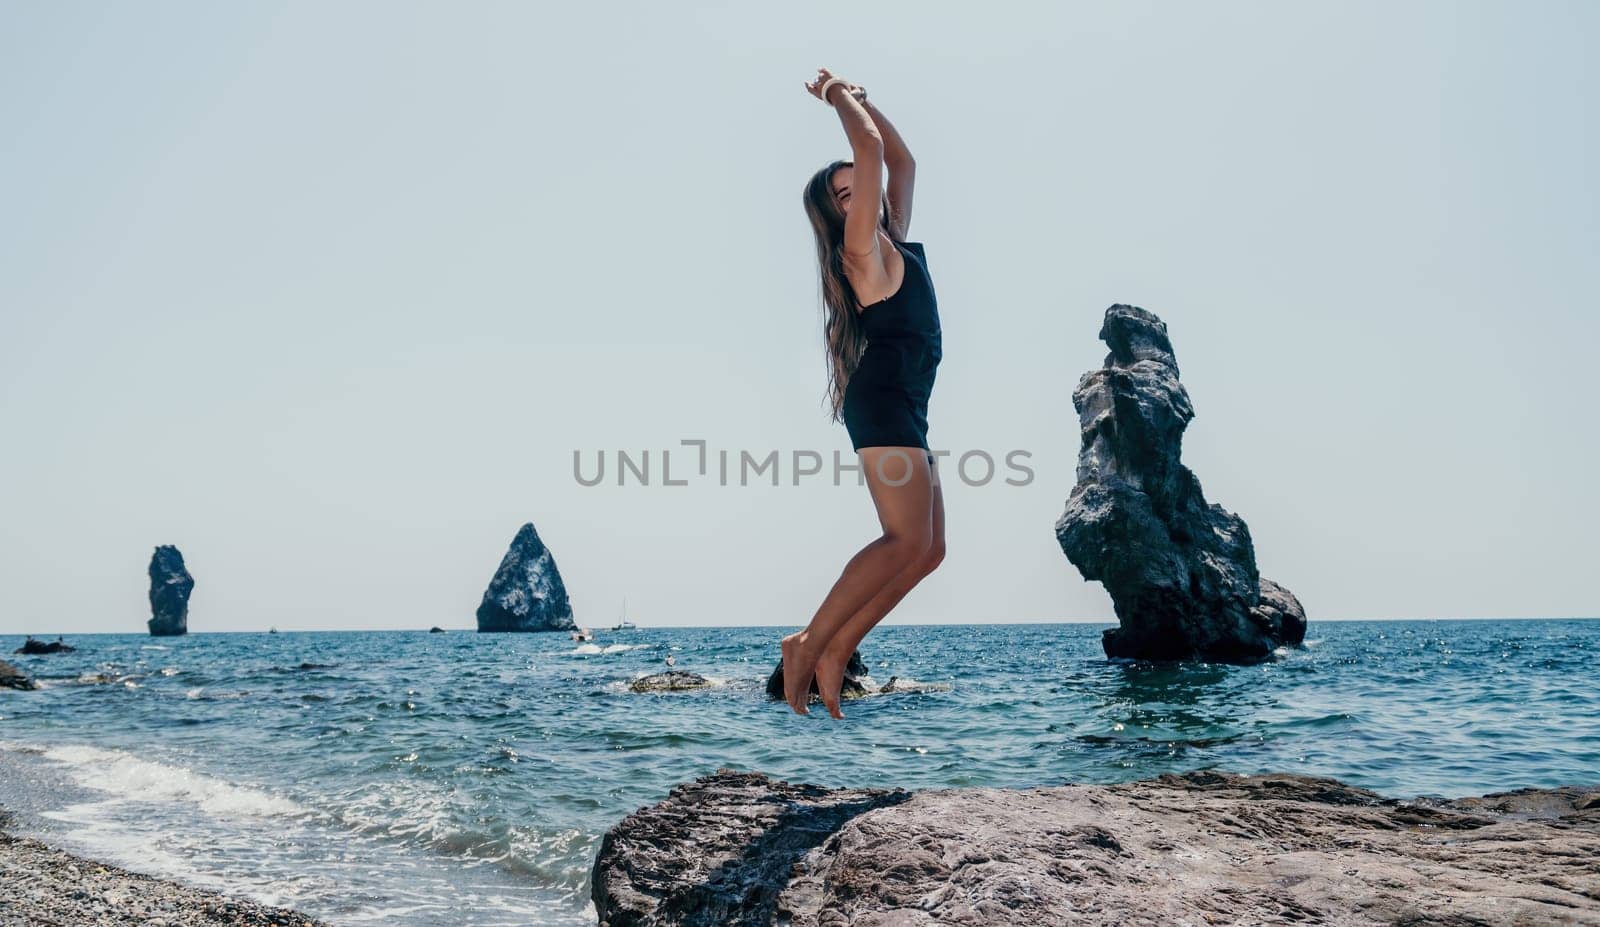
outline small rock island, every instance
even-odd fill
[[[844,670],[840,698],[856,698],[868,694],[867,680],[869,679],[867,668],[858,649],[853,651]],[[770,699],[782,700],[785,693],[783,663],[781,655],[765,683],[765,691]],[[811,680],[808,695],[815,696],[820,700],[820,691],[814,675]]]
[[[1183,660],[1246,663],[1267,659],[1280,646],[1302,644],[1306,628],[1305,611],[1290,591],[1258,575],[1250,532],[1241,517],[1205,500],[1198,478],[1180,462],[1182,434],[1194,415],[1163,320],[1142,308],[1120,304],[1107,308],[1099,337],[1111,347],[1103,367],[1084,373],[1072,395],[1082,430],[1075,485],[1055,528],[1057,543],[1086,580],[1104,583],[1120,625],[1102,633],[1106,656],[1162,661]]]
[[[649,692],[673,692],[711,687],[713,683],[702,675],[682,670],[674,669],[641,677],[630,682],[629,691],[642,693]]]
[[[149,633],[154,636],[176,636],[186,634],[189,601],[194,585],[194,579],[186,568],[182,554],[174,545],[162,545],[155,548],[148,570],[150,582],[149,599],[153,616],[148,621]]]
[[[59,637],[56,641],[48,642],[36,639],[29,634],[25,640],[22,646],[13,651],[14,654],[29,655],[46,655],[58,653],[74,652],[76,648],[65,643],[63,639]]]
[[[491,581],[476,612],[478,632],[523,632],[573,630],[576,626],[567,592],[552,555],[531,522],[523,525],[516,534]]]

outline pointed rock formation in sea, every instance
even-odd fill
[[[538,535],[532,523],[526,523],[517,533],[484,594],[476,614],[479,632],[512,632],[570,630],[576,628],[567,593],[551,554]]]
[[[1080,419],[1081,437],[1076,483],[1054,530],[1062,550],[1087,581],[1101,581],[1112,599],[1120,627],[1104,631],[1102,643],[1107,656],[1160,660],[1199,659],[1224,662],[1250,662],[1268,657],[1279,646],[1301,644],[1307,620],[1299,601],[1286,589],[1258,575],[1250,534],[1243,519],[1204,499],[1198,478],[1180,462],[1181,437],[1193,413],[1163,321],[1139,307],[1117,304],[1107,309],[1099,337],[1111,347],[1103,367],[1084,373],[1071,397]]]
[[[181,554],[175,546],[162,545],[155,548],[148,570],[150,581],[149,598],[153,615],[147,623],[152,636],[174,636],[187,634],[188,603],[194,586],[194,580],[186,568]]]

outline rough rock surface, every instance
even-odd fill
[[[602,927],[630,925],[769,925],[778,909],[778,898],[795,863],[851,819],[871,809],[904,801],[911,795],[903,790],[838,789],[774,781],[760,774],[721,769],[714,775],[675,787],[663,802],[637,810],[604,835],[591,875],[591,892]]]
[[[1139,307],[1117,304],[1107,310],[1099,337],[1111,347],[1103,367],[1084,373],[1072,395],[1082,431],[1076,482],[1055,530],[1060,547],[1086,580],[1102,582],[1112,599],[1120,627],[1105,630],[1102,643],[1108,656],[1156,660],[1200,659],[1225,662],[1251,662],[1269,657],[1278,646],[1301,644],[1305,633],[1306,613],[1289,590],[1259,577],[1249,530],[1241,518],[1205,500],[1197,477],[1180,462],[1182,435],[1193,413],[1163,321]]]
[[[43,927],[47,925],[136,925],[140,927],[211,927],[321,927],[322,923],[290,910],[272,907],[140,874],[70,854],[38,842],[0,832],[0,927]],[[0,810],[0,829],[6,825],[5,813]]]
[[[75,647],[66,644],[61,639],[51,642],[42,641],[28,636],[22,646],[16,649],[13,653],[27,655],[45,655],[76,651]]]
[[[604,836],[592,873],[592,895],[602,927],[783,924],[798,927],[928,927],[935,925],[1349,925],[1600,925],[1600,787],[1522,790],[1474,798],[1394,800],[1329,779],[1286,774],[1245,776],[1201,771],[1109,786],[1069,785],[1027,789],[833,790],[724,769],[673,789],[665,800],[629,815]]]
[[[149,566],[151,617],[147,623],[152,636],[174,636],[186,634],[189,601],[195,582],[187,570],[181,553],[175,546],[163,545],[156,547]]]
[[[484,594],[476,614],[479,632],[570,630],[576,628],[567,593],[551,554],[538,535],[532,523],[526,523],[517,533]]]
[[[653,674],[633,680],[629,685],[630,690],[636,692],[673,691],[710,687],[713,683],[705,677],[695,673],[681,670],[671,670],[665,672]]]
[[[841,698],[854,698],[869,694],[869,679],[867,669],[857,649],[852,654],[845,669],[843,682],[841,688]],[[766,692],[769,697],[775,699],[784,699],[783,661],[780,657],[766,684]],[[820,695],[816,679],[813,677],[810,687],[810,694],[820,701]]]
[[[0,688],[5,688],[21,690],[33,690],[38,688],[37,684],[23,672],[14,666],[0,659]]]

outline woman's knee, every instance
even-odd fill
[[[912,532],[885,533],[884,538],[891,550],[897,565],[902,568],[921,563],[931,549],[934,539],[931,532]]]
[[[929,546],[922,556],[921,564],[923,573],[927,574],[932,572],[943,562],[945,555],[945,543],[943,537],[933,537]]]

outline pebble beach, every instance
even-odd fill
[[[199,927],[205,925],[272,925],[276,927],[325,927],[324,923],[286,909],[270,907],[86,859],[29,838],[15,836],[9,832],[10,817],[0,809],[0,927],[79,927],[83,925],[138,925],[142,927]]]

